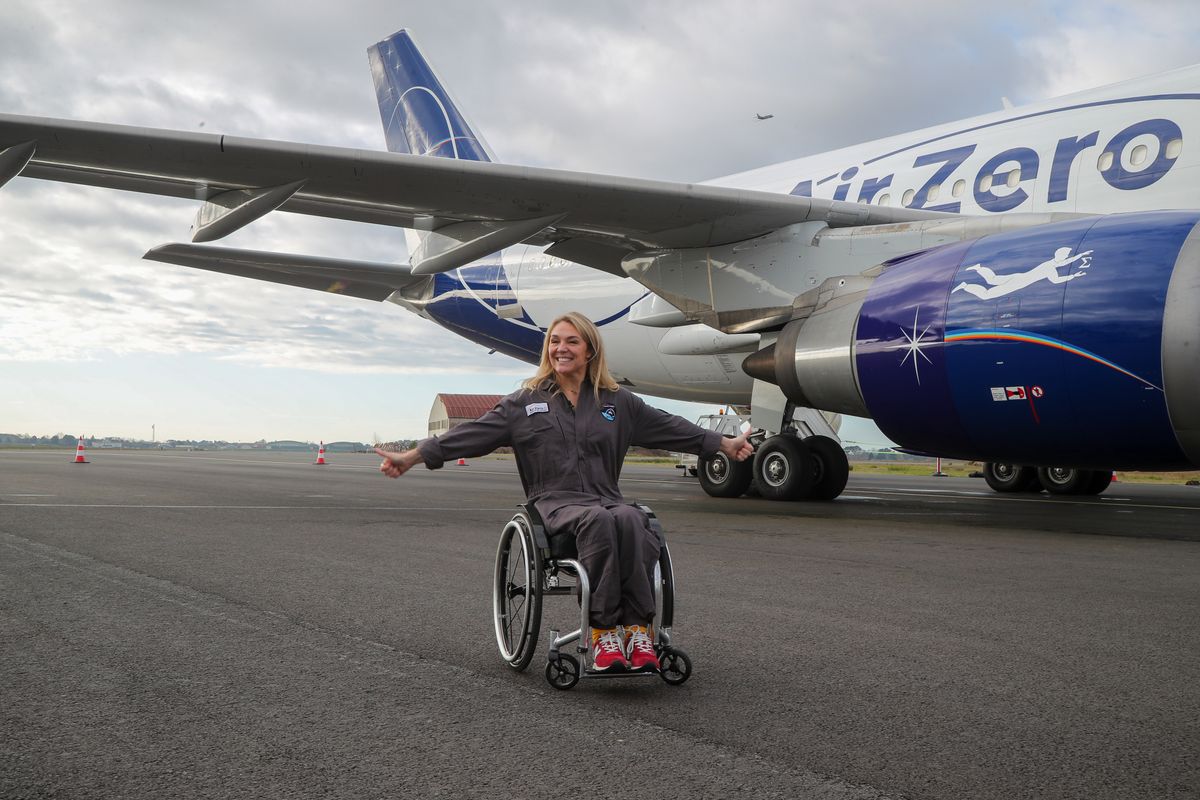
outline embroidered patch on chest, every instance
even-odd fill
[[[616,410],[614,405],[610,404],[605,404],[601,410],[601,416],[608,421],[611,422],[615,421],[616,417]]]

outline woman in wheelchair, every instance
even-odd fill
[[[596,326],[580,313],[572,312],[557,317],[548,328],[537,373],[478,420],[457,426],[440,437],[424,439],[416,448],[402,452],[377,451],[384,459],[379,470],[394,479],[421,462],[429,469],[439,469],[446,460],[481,456],[503,446],[512,446],[525,493],[546,525],[547,535],[574,532],[579,561],[586,571],[591,587],[590,623],[594,671],[655,671],[659,668],[650,633],[655,607],[652,579],[661,548],[645,514],[624,501],[617,484],[627,449],[632,445],[712,456],[719,450],[741,462],[753,453],[746,434],[730,439],[651,406],[615,382],[607,369],[602,340]]]

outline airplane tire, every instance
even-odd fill
[[[742,462],[734,461],[721,451],[708,458],[700,459],[698,473],[699,483],[707,494],[714,497],[739,497],[748,489],[753,479],[752,463],[748,460]]]
[[[1091,479],[1086,490],[1086,494],[1097,495],[1105,491],[1111,483],[1113,478],[1113,470],[1094,470]]]
[[[1086,493],[1093,477],[1093,471],[1075,468],[1055,467],[1044,467],[1037,470],[1038,480],[1048,493],[1058,495],[1077,495]]]
[[[774,500],[797,500],[809,497],[814,489],[815,470],[813,466],[813,456],[805,444],[798,438],[788,435],[777,435],[767,439],[759,448],[753,459],[753,478],[763,498]]]
[[[1002,493],[1013,493],[1042,488],[1037,485],[1038,479],[1038,471],[1032,467],[1016,465],[1004,462],[985,462],[983,470],[985,481],[994,491]]]
[[[808,499],[827,501],[834,499],[842,493],[848,480],[849,466],[845,452],[839,443],[829,437],[817,435],[803,439],[803,444],[808,448],[812,456],[814,471],[814,484]]]

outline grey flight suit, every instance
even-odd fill
[[[651,576],[661,550],[644,514],[625,504],[617,483],[627,450],[632,445],[694,453],[706,458],[718,452],[721,436],[649,405],[628,390],[600,391],[598,403],[591,383],[585,380],[575,409],[561,393],[552,393],[553,381],[547,381],[534,390],[523,389],[507,396],[477,420],[457,426],[440,437],[422,440],[417,446],[428,468],[439,469],[446,460],[481,456],[503,446],[512,446],[527,499],[533,502],[551,534],[574,530],[578,554],[591,582],[591,625],[602,628],[648,622],[655,610]]]

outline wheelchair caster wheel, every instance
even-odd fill
[[[545,671],[545,676],[548,682],[555,688],[561,690],[568,690],[574,687],[580,678],[580,662],[571,655],[560,654],[557,658],[548,661]]]
[[[671,685],[680,685],[687,681],[692,672],[692,664],[689,657],[683,650],[671,647],[664,647],[660,655],[660,675],[665,682]]]

